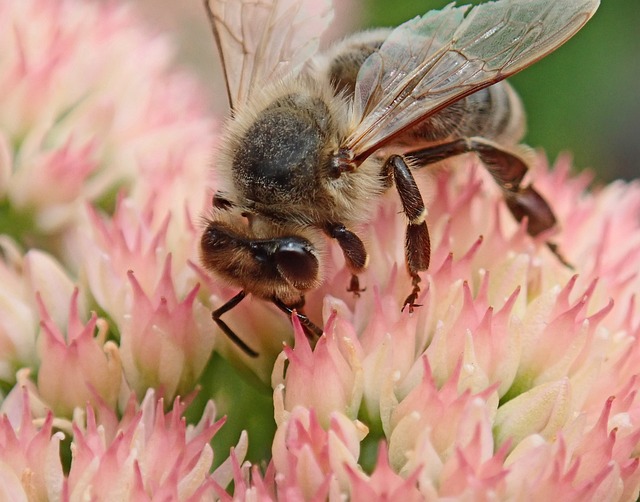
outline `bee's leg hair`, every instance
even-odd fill
[[[347,267],[352,273],[350,284],[347,291],[353,293],[356,297],[367,288],[361,288],[359,282],[358,274],[364,271],[368,264],[368,254],[362,241],[356,234],[349,230],[341,223],[331,223],[326,226],[325,231],[330,237],[336,239],[342,250],[345,258]]]
[[[406,232],[405,245],[405,257],[408,270],[412,278],[412,291],[405,300],[403,308],[408,305],[410,313],[417,306],[416,302],[420,289],[419,285],[420,279],[419,272],[428,269],[430,258],[430,239],[427,225],[425,220],[427,212],[418,187],[404,158],[398,155],[392,155],[387,159],[384,169],[385,174],[392,177],[399,195],[402,204],[403,210],[409,221]]]
[[[245,344],[228,326],[220,317],[225,313],[232,309],[242,301],[246,296],[246,291],[241,291],[221,307],[212,312],[212,319],[231,341],[236,344],[239,348],[249,356],[254,358],[258,356],[258,353]]]
[[[278,307],[281,311],[290,316],[295,314],[299,320],[308,339],[314,340],[322,336],[323,330],[314,324],[307,316],[302,313],[302,309],[304,305],[304,298],[303,296],[299,302],[292,306],[288,306],[278,298],[274,297],[271,302]]]

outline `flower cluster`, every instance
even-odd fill
[[[273,460],[278,469],[283,459],[313,447],[315,476],[309,480],[314,494],[326,493],[331,485],[359,500],[358,485],[344,472],[362,457],[353,444],[361,440],[364,431],[388,446],[379,450],[385,457],[367,479],[367,493],[388,496],[401,488],[404,497],[434,499],[445,497],[474,498],[490,492],[499,500],[556,497],[566,500],[634,500],[640,491],[637,362],[632,363],[640,334],[640,312],[635,297],[640,288],[637,264],[640,257],[640,185],[613,184],[593,195],[584,193],[586,177],[568,177],[569,159],[562,158],[553,172],[538,164],[535,183],[550,200],[558,201],[558,218],[572,228],[535,240],[527,236],[523,226],[510,221],[499,197],[487,184],[492,182],[466,161],[455,171],[435,174],[438,197],[430,210],[435,246],[434,261],[416,313],[400,312],[397,306],[410,287],[395,268],[402,261],[401,249],[386,257],[377,257],[365,281],[375,285],[369,302],[362,298],[350,306],[335,297],[325,296],[325,333],[312,352],[302,330],[297,326],[295,347],[284,351],[274,369],[276,419],[278,423]],[[390,242],[376,235],[402,229],[388,221],[398,209],[392,200],[382,207],[370,231],[369,242]],[[544,244],[544,239],[554,239],[574,269],[565,266]],[[312,434],[315,425],[304,412],[328,430],[322,448]],[[351,434],[332,433],[337,422],[352,420]],[[374,479],[383,472],[394,473],[378,490]],[[288,464],[280,471],[295,480],[301,475]]]
[[[194,81],[186,75],[168,71],[172,48],[168,40],[141,28],[128,7],[113,5],[94,6],[86,2],[11,2],[0,6],[3,30],[0,34],[0,90],[2,94],[0,146],[0,199],[6,221],[21,224],[13,232],[53,247],[50,239],[77,223],[87,200],[106,208],[119,188],[128,187],[131,198],[141,205],[153,198],[154,205],[184,212],[184,201],[189,200],[190,209],[201,210],[202,200],[189,192],[193,184],[205,179],[199,166],[208,161],[201,138],[211,138],[211,121],[201,113],[204,101]],[[171,191],[165,190],[168,184],[174,185]],[[177,202],[173,195],[181,195]]]
[[[357,297],[346,292],[350,277],[339,247],[327,244],[324,285],[307,295],[306,312],[325,332],[313,345],[295,316],[290,320],[270,304],[247,298],[224,318],[260,356],[252,359],[218,331],[209,313],[237,293],[199,267],[200,219],[216,186],[208,168],[215,155],[216,121],[207,115],[200,87],[192,77],[171,68],[171,43],[143,26],[131,7],[77,0],[11,0],[0,4],[0,398],[0,499],[17,500],[477,500],[636,500],[640,492],[640,273],[640,184],[615,183],[588,193],[589,176],[570,176],[571,159],[562,156],[550,170],[541,154],[533,161],[530,179],[553,207],[560,225],[534,239],[510,216],[498,187],[472,156],[459,158],[445,170],[415,173],[428,206],[433,258],[414,312],[399,309],[412,284],[404,268],[404,224],[394,192],[381,197],[372,222],[358,229],[370,253],[370,266],[359,280],[366,289]],[[273,416],[258,416],[241,392],[224,391],[225,382],[244,380],[268,392]],[[272,437],[244,433],[218,442],[232,424],[247,429],[253,419],[263,429],[276,422]]]
[[[231,480],[229,460],[212,473],[214,454],[209,443],[221,425],[212,402],[205,404],[196,425],[187,425],[183,415],[212,352],[215,339],[206,298],[201,291],[197,263],[198,216],[206,206],[208,171],[216,122],[206,114],[205,99],[195,78],[171,69],[171,41],[143,27],[130,6],[70,0],[58,2],[30,0],[4,2],[0,7],[0,187],[0,279],[0,378],[1,398],[0,467],[4,500],[140,499],[140,495],[193,501],[227,486]],[[234,456],[243,460],[248,439],[242,435]]]

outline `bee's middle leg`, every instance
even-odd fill
[[[367,288],[361,288],[359,281],[358,274],[363,272],[366,268],[368,264],[368,255],[365,247],[361,239],[353,232],[349,230],[341,223],[331,223],[326,226],[325,231],[330,237],[336,239],[342,250],[344,255],[347,267],[352,274],[349,287],[347,291],[353,293],[356,297]]]
[[[406,231],[405,244],[405,258],[408,270],[412,278],[412,290],[404,302],[403,310],[408,305],[410,312],[415,308],[420,289],[419,284],[421,280],[418,272],[427,270],[430,262],[430,239],[427,225],[425,220],[427,212],[419,189],[404,158],[398,155],[392,155],[387,160],[384,167],[384,174],[392,178],[398,192],[402,204],[403,210],[409,221]]]

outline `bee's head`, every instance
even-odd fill
[[[209,221],[201,240],[201,260],[206,268],[230,284],[238,287],[247,292],[267,300],[279,299],[286,304],[296,303],[304,293],[319,286],[321,280],[319,255],[318,251],[311,241],[303,236],[292,234],[284,234],[278,229],[274,229],[274,237],[264,238],[254,235],[250,226],[237,217],[232,217],[225,211],[216,219]]]

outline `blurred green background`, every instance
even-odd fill
[[[588,168],[596,171],[601,181],[622,177],[629,179],[640,177],[640,102],[637,97],[640,86],[640,0],[603,0],[598,11],[590,22],[572,39],[556,52],[510,79],[522,97],[528,114],[528,133],[525,141],[532,146],[543,148],[552,161],[561,151],[569,151],[574,155],[576,169]],[[363,26],[394,26],[428,10],[441,8],[450,2],[446,0],[366,0],[362,21]],[[459,1],[458,4],[478,4],[482,1]]]

